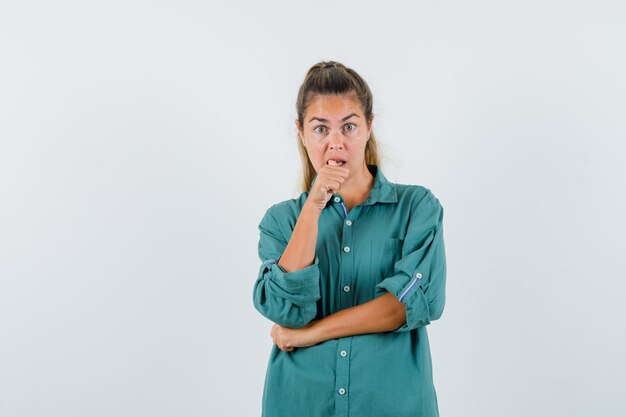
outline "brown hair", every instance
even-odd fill
[[[304,129],[304,115],[311,99],[317,95],[355,93],[360,103],[368,124],[371,119],[373,103],[372,94],[366,82],[353,70],[338,62],[332,61],[322,61],[312,66],[308,71],[298,93],[296,106],[299,128]],[[302,178],[301,185],[302,191],[309,191],[316,172],[308,157],[307,151],[302,141],[298,139],[298,144],[302,166]],[[365,149],[365,164],[380,165],[380,157],[375,134],[372,130]]]

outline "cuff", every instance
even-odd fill
[[[314,302],[320,298],[319,273],[319,260],[316,255],[313,264],[301,269],[288,272],[283,269],[278,263],[278,259],[276,260],[271,259],[264,262],[262,266],[262,274],[269,274],[268,277],[283,294],[284,298],[289,299],[295,304],[305,305]]]
[[[419,272],[415,272],[409,281],[406,274],[397,275],[386,278],[375,287],[375,292],[376,296],[382,295],[386,292],[392,293],[396,298],[406,306],[406,320],[404,324],[394,331],[397,332],[409,331],[417,327],[426,325],[430,323],[428,303],[425,295],[420,285],[423,280],[423,275]]]

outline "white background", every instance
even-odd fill
[[[338,60],[362,74],[374,93],[375,132],[384,146],[384,172],[391,181],[428,186],[443,204],[448,271],[447,302],[443,317],[429,325],[435,382],[442,417],[623,416],[626,411],[622,396],[626,368],[624,327],[625,321],[626,154],[624,117],[626,113],[626,7],[622,1],[434,1],[386,3],[370,1],[260,2],[124,1],[100,2],[1,1],[0,18],[0,417],[259,416],[264,375],[271,346],[270,323],[253,308],[252,291],[260,263],[257,253],[258,223],[269,205],[298,195],[299,160],[294,123],[296,93],[308,68],[320,60]]]

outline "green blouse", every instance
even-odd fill
[[[262,263],[253,291],[253,305],[264,316],[275,323],[296,328],[344,309],[365,303],[389,291],[406,305],[406,323],[393,331],[358,335],[333,339],[312,346],[284,352],[274,344],[269,358],[262,403],[262,417],[387,417],[434,417],[439,415],[436,392],[433,383],[431,357],[426,325],[442,316],[445,302],[446,265],[443,235],[443,209],[439,201],[427,187],[389,183],[376,165],[368,165],[376,181],[365,202],[348,211],[340,194],[334,194],[320,215],[315,259],[313,265],[286,273],[277,263],[289,240],[308,193],[304,192],[297,198],[277,203],[267,210],[259,225],[260,235],[258,250]]]

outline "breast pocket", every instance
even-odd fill
[[[371,242],[370,270],[373,276],[379,281],[387,277],[392,275],[395,262],[399,260],[401,256],[401,252],[403,243],[403,239],[387,238],[373,238]]]

